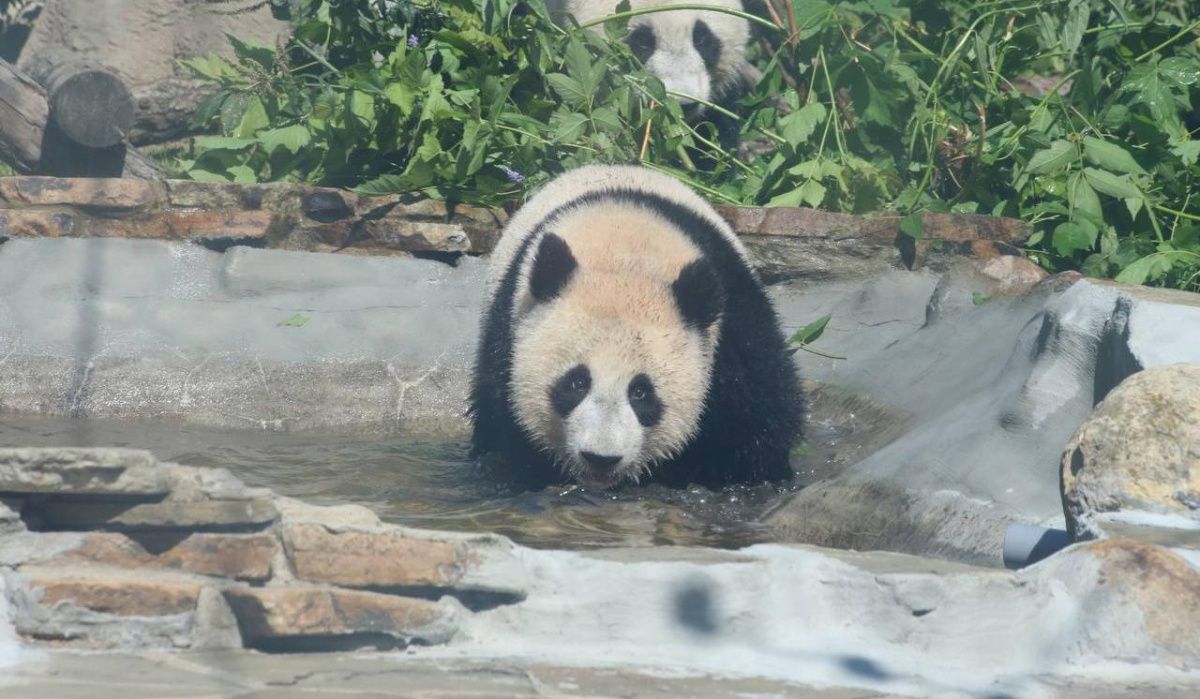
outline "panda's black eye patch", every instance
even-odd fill
[[[549,397],[553,408],[561,417],[566,417],[579,405],[591,389],[591,376],[588,367],[582,364],[574,367],[562,375],[551,387],[549,391]]]
[[[652,427],[661,420],[664,409],[662,401],[658,398],[653,383],[646,374],[639,374],[631,380],[627,391],[629,402],[640,424],[646,427]]]
[[[698,20],[693,27],[692,39],[693,45],[699,54],[710,73],[715,70],[719,61],[722,43],[703,20]]]
[[[631,31],[626,40],[627,44],[639,61],[645,63],[656,50],[656,38],[653,30],[648,25],[639,25]]]

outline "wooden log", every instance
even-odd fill
[[[56,67],[45,76],[34,75],[49,95],[51,117],[61,133],[74,143],[85,147],[98,149],[109,148],[124,142],[134,122],[134,106],[130,91],[116,75],[97,66],[85,64],[63,64]]]
[[[31,79],[18,71],[4,60],[0,58],[0,157],[21,172],[37,172],[42,155],[42,144],[44,128],[49,118],[49,103],[45,91]]]
[[[153,162],[125,143],[125,134],[133,122],[133,106],[128,91],[116,76],[95,67],[66,66],[47,75],[44,84],[51,89],[50,94],[31,78],[0,59],[0,157],[21,173],[81,177],[130,177],[149,179],[161,177],[161,171]]]

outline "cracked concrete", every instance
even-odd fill
[[[235,248],[220,254],[189,244],[120,240],[21,240],[5,246],[0,261],[0,383],[0,411],[85,417],[173,418],[212,426],[267,429],[341,428],[358,431],[389,431],[422,423],[461,429],[462,400],[479,316],[484,261],[465,257],[456,269],[437,262],[394,258],[373,258]]]

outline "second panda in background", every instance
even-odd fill
[[[721,12],[698,10],[671,10],[636,16],[630,20],[627,42],[632,51],[648,70],[662,81],[668,90],[700,99],[729,109],[756,84],[761,74],[745,58],[745,48],[751,37],[750,23],[743,18]],[[552,16],[562,23],[564,14],[570,14],[580,24],[615,13],[619,0],[549,0],[547,4]],[[687,98],[680,98],[691,120],[708,120],[717,127],[719,142],[724,148],[737,147],[738,125],[736,121]],[[631,9],[638,10],[680,4],[681,0],[630,0]],[[704,0],[703,4],[744,11],[742,0]],[[604,31],[598,24],[595,30]]]

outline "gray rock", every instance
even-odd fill
[[[167,529],[182,529],[198,531],[219,530],[250,530],[263,528],[276,520],[279,514],[269,499],[253,500],[207,500],[188,502],[169,500],[157,503],[134,504],[108,501],[66,502],[53,501],[42,504],[38,509],[38,515],[46,525],[58,529],[102,529],[127,531]]]
[[[226,34],[231,33],[246,41],[273,45],[291,29],[272,18],[269,4],[250,0],[230,0],[221,4],[184,2],[177,0],[94,0],[83,4],[72,0],[48,0],[19,58],[18,68],[36,75],[58,64],[87,60],[114,71],[126,83],[134,97],[136,123],[132,137],[135,142],[153,142],[175,137],[185,132],[199,102],[216,90],[195,80],[179,63],[180,59],[203,57],[213,52],[227,57],[233,53]],[[98,16],[112,21],[97,21]]]
[[[868,281],[779,286],[774,292],[785,323],[794,328],[829,312],[834,316],[817,348],[848,359],[835,360],[801,352],[797,355],[803,376],[890,405],[906,416],[903,434],[832,479],[801,491],[765,518],[782,539],[863,549],[878,548],[942,555],[996,566],[1006,524],[1015,521],[1061,526],[1062,504],[1058,494],[1058,469],[1063,447],[1111,387],[1142,368],[1200,360],[1200,305],[1197,295],[1094,282],[1070,275],[1050,278],[1022,296],[1000,296],[977,304],[973,292],[986,293],[991,280],[962,273],[939,274],[890,273]]]
[[[107,448],[19,448],[15,449],[0,449],[0,492],[17,493],[38,493],[72,495],[159,496],[167,494],[169,489],[164,473],[159,469],[157,460],[148,451],[129,449]]]
[[[1147,525],[1177,523],[1178,527],[1195,530],[1196,541],[1200,544],[1200,364],[1178,364],[1147,369],[1129,377],[1112,390],[1089,416],[1067,446],[1061,462],[1062,497],[1069,534],[1076,540],[1105,537],[1104,520]]]
[[[15,631],[28,638],[77,641],[103,648],[137,649],[142,648],[186,648],[191,641],[192,611],[152,615],[110,613],[79,606],[70,601],[60,601],[50,606],[43,604],[45,591],[32,585],[25,574],[0,568],[0,577],[4,578],[9,617]],[[83,583],[79,589],[88,590],[92,587]]]
[[[0,498],[0,536],[24,530],[25,526],[21,518],[20,513],[23,505],[22,501],[16,498]]]
[[[243,647],[242,640],[235,615],[219,590],[212,586],[201,588],[194,615],[190,649],[197,650],[239,649]]]

